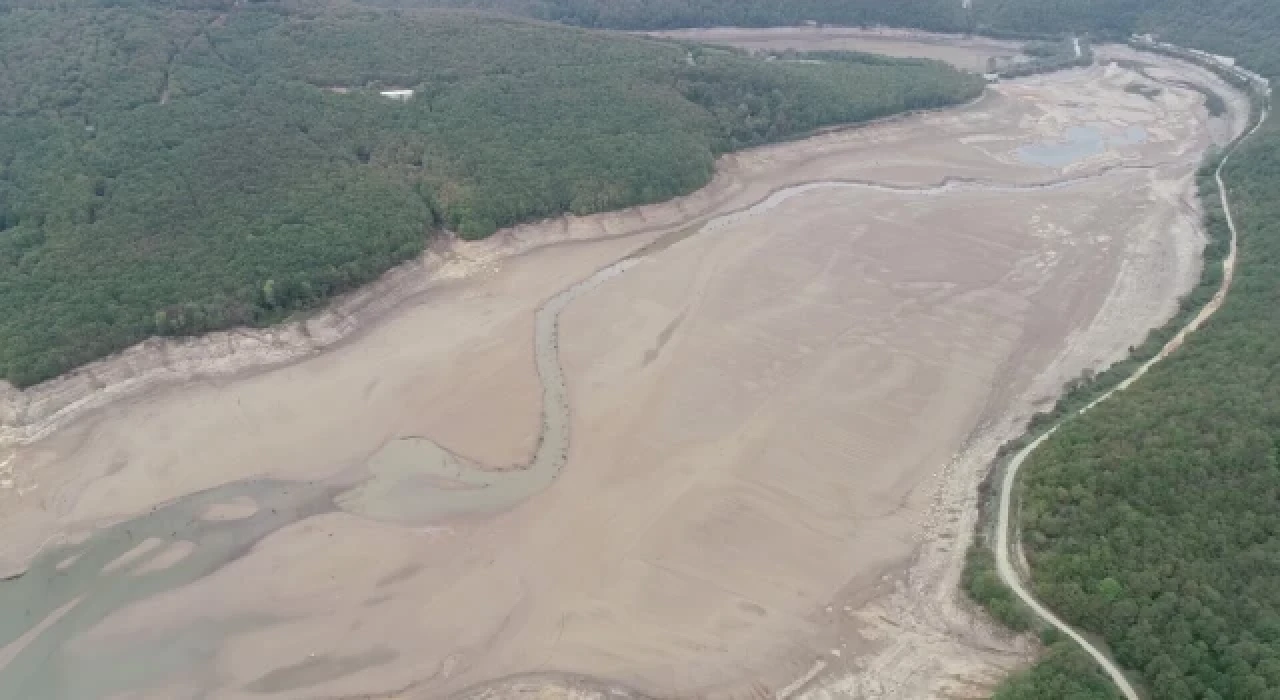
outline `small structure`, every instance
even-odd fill
[[[402,101],[407,101],[413,97],[415,91],[412,89],[392,89],[380,91],[380,94],[385,98]]]

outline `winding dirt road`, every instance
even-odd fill
[[[1152,358],[1138,368],[1132,375],[1079,410],[1065,417],[1016,454],[1009,464],[1001,484],[997,533],[996,559],[998,575],[1038,617],[1075,641],[1104,669],[1127,700],[1139,700],[1139,696],[1119,666],[1093,644],[1040,603],[1028,589],[1011,561],[1012,495],[1020,469],[1030,455],[1065,423],[1131,386],[1154,366],[1177,350],[1189,335],[1199,329],[1221,306],[1232,283],[1237,253],[1238,236],[1225,186],[1221,176],[1223,169],[1239,146],[1262,126],[1270,113],[1264,109],[1255,125],[1232,144],[1215,171],[1215,177],[1231,237],[1228,255],[1223,259],[1223,281],[1211,301]]]
[[[1156,80],[1113,64],[993,85],[985,99],[962,107],[741,153],[723,161],[714,187],[682,200],[627,212],[532,224],[485,243],[450,246],[404,273],[401,301],[360,332],[289,365],[209,381],[204,375],[132,395],[0,458],[0,556],[26,572],[0,585],[1,697],[100,698],[526,697],[718,697],[794,693],[796,697],[976,698],[1029,658],[1029,647],[998,632],[955,599],[979,482],[998,444],[1017,434],[1037,403],[1086,368],[1105,366],[1170,315],[1199,270],[1192,178],[1203,148],[1243,125],[1212,120],[1195,90],[1129,91]],[[627,270],[567,304],[571,288],[625,258]],[[69,405],[62,391],[17,420]],[[133,354],[105,379],[131,379]],[[205,371],[225,353],[169,373]],[[33,558],[29,553],[54,532],[67,534]],[[477,508],[440,514],[441,502]]]

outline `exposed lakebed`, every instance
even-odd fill
[[[726,232],[797,197],[821,190],[861,190],[904,196],[941,196],[977,192],[1024,193],[1065,188],[1108,175],[1110,171],[1034,184],[1017,185],[950,179],[933,186],[909,187],[868,182],[828,181],[800,184],[782,189],[744,210],[718,216],[693,229],[674,232],[557,293],[537,310],[535,324],[535,360],[542,387],[542,428],[531,462],[513,469],[496,470],[473,464],[427,437],[408,437],[391,441],[371,457],[364,467],[318,483],[260,480],[236,482],[181,498],[141,516],[100,529],[80,543],[46,548],[23,574],[0,583],[0,647],[28,635],[26,646],[0,673],[0,697],[90,698],[109,690],[124,690],[178,672],[193,672],[202,660],[204,640],[269,622],[261,619],[211,621],[177,639],[165,638],[144,648],[121,649],[117,655],[64,657],[64,645],[115,611],[135,602],[194,581],[239,557],[260,540],[283,527],[309,517],[337,510],[386,521],[422,526],[456,516],[488,513],[511,507],[551,485],[566,465],[570,444],[571,404],[559,355],[561,314],[572,302],[637,265],[648,256],[695,235]],[[147,570],[147,562],[173,544],[194,543],[194,547],[179,560],[157,570]],[[257,507],[239,518],[206,517],[211,508],[248,500]]]
[[[1090,124],[1083,126],[1074,126],[1067,129],[1062,139],[1025,145],[1016,150],[1018,158],[1024,162],[1049,167],[1063,167],[1092,156],[1104,153],[1109,147],[1143,144],[1148,138],[1146,130],[1138,126],[1130,126],[1112,135],[1104,135],[1105,126],[1098,124]]]
[[[404,322],[287,369],[149,396],[108,413],[80,443],[61,448],[34,496],[61,505],[67,523],[111,522],[74,544],[52,544],[0,588],[6,653],[0,697],[238,697],[248,693],[286,697],[443,696],[536,669],[598,675],[662,697],[709,687],[786,687],[834,642],[847,659],[893,658],[877,675],[923,685],[964,665],[983,678],[1002,657],[996,640],[970,640],[930,614],[904,625],[898,608],[866,607],[876,580],[906,567],[933,582],[935,558],[947,559],[978,472],[937,471],[969,434],[1042,370],[1071,334],[1073,364],[1054,367],[1067,378],[1111,349],[1121,351],[1172,307],[1194,257],[1195,227],[1164,199],[1195,167],[1185,144],[1202,133],[1183,103],[1139,104],[1122,90],[1132,77],[1094,70],[1000,85],[984,104],[743,154],[733,200],[661,224],[642,216],[628,224],[654,233],[543,250],[413,305]],[[1025,163],[1016,150],[1109,120],[1120,100],[1150,129],[1150,144],[1097,159],[1073,178]],[[207,469],[187,434],[167,439],[192,457],[155,448],[156,420],[199,426],[238,456]],[[73,470],[78,448],[94,459],[109,453],[122,466],[68,487],[55,469]],[[303,481],[257,478],[284,463]],[[874,642],[860,636],[867,620],[881,620]],[[322,468],[317,442],[338,455]]]

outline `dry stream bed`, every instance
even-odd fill
[[[62,416],[45,430],[13,431],[0,454],[0,520],[6,569],[24,572],[0,583],[0,697],[153,699],[198,698],[676,696],[979,697],[1031,650],[989,626],[955,591],[980,479],[993,451],[1070,377],[1115,360],[1167,317],[1198,274],[1200,235],[1192,177],[1203,150],[1241,127],[1240,98],[1203,70],[1110,48],[1101,54],[1149,62],[1145,76],[1111,64],[997,85],[975,104],[727,156],[709,189],[664,205],[524,226],[479,244],[455,244],[396,277],[418,291],[343,341],[284,366],[226,375],[211,370]],[[1173,84],[1188,79],[1233,97],[1231,120],[1209,119],[1200,93]]]

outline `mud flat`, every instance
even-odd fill
[[[1215,132],[1198,92],[1170,85],[1136,94],[1125,87],[1158,79],[1112,65],[1001,84],[972,105],[726,157],[711,189],[667,205],[525,227],[483,244],[445,247],[402,288],[417,290],[343,341],[286,366],[165,385],[68,414],[54,426],[12,439],[1,470],[0,512],[9,569],[25,573],[0,584],[0,697],[84,698],[729,696],[752,693],[915,698],[978,695],[1029,653],[1024,643],[992,631],[956,597],[955,583],[973,516],[973,494],[986,459],[1067,378],[1116,358],[1168,315],[1197,272],[1200,244],[1191,173]],[[1210,80],[1172,62],[1144,57],[1158,71]],[[422,281],[424,269],[454,271]]]

